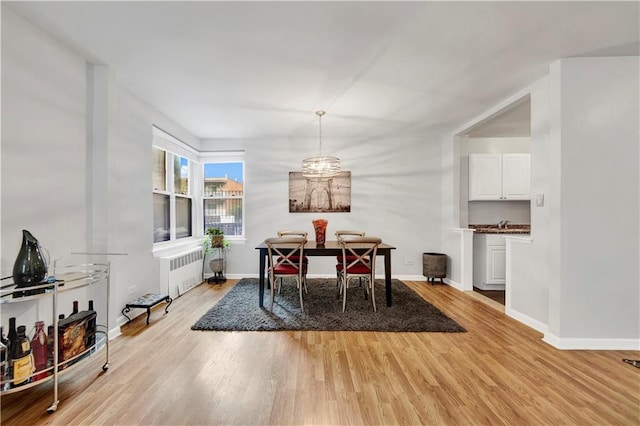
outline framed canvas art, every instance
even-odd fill
[[[289,172],[289,212],[294,213],[317,212],[350,212],[351,202],[351,172],[347,171],[343,171],[333,177],[325,179],[313,179],[305,178],[301,172]]]

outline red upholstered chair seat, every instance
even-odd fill
[[[282,264],[278,265],[273,268],[273,272],[278,275],[298,275],[299,270],[298,267],[291,265],[285,264]],[[306,267],[303,267],[303,274],[307,273],[306,272]]]
[[[357,263],[352,266],[347,268],[347,273],[350,274],[370,274],[372,269],[365,264],[361,263]],[[342,272],[344,268],[342,263],[335,266],[337,267],[338,271]]]

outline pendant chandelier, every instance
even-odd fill
[[[324,111],[316,111],[319,121],[319,151],[318,155],[304,159],[302,163],[302,175],[307,178],[312,179],[327,179],[336,175],[340,172],[341,163],[339,158],[331,156],[326,156],[322,154],[322,129],[321,124],[322,116],[327,113]]]

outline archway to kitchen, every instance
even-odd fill
[[[459,145],[459,188],[460,228],[474,228],[471,273],[474,293],[505,306],[506,292],[506,245],[504,235],[529,236],[531,221],[530,180],[531,126],[531,96],[527,92],[504,107],[473,124],[456,135],[456,140]]]

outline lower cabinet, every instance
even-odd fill
[[[476,234],[474,237],[474,257],[473,268],[474,286],[483,290],[504,290],[506,279],[506,243],[502,234]]]

